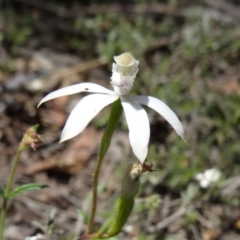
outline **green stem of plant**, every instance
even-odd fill
[[[103,159],[110,145],[112,136],[115,129],[116,128],[122,112],[122,107],[120,99],[119,99],[113,103],[112,107],[108,124],[102,138],[100,147],[100,151],[98,157],[97,163],[93,176],[92,200],[92,206],[88,227],[88,234],[91,234],[93,229],[94,221],[97,205],[97,190],[99,173],[100,171]]]
[[[4,192],[4,196],[2,209],[0,217],[0,240],[3,240],[3,235],[5,222],[7,210],[8,197],[9,197],[10,192],[13,180],[16,170],[17,164],[19,160],[21,152],[22,152],[22,148],[20,147],[19,147],[14,159],[10,174],[8,180],[6,188]]]

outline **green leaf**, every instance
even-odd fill
[[[127,220],[133,208],[134,204],[134,198],[124,198],[120,196],[117,200],[115,204],[113,214],[98,231],[97,234],[95,234],[91,235],[91,239],[98,239],[96,240],[103,239],[108,239],[117,240],[116,235],[121,231]]]
[[[0,184],[0,195],[4,196],[4,189]]]
[[[106,236],[109,237],[113,237],[117,235],[122,229],[126,222],[133,208],[134,204],[134,198],[124,198],[120,196],[117,200],[116,204],[115,205],[113,214],[112,218],[108,231],[106,232]]]
[[[31,184],[26,184],[22,185],[19,187],[18,187],[11,192],[8,197],[10,199],[15,197],[19,195],[24,192],[32,190],[38,190],[48,187],[47,185],[35,183],[29,183]]]

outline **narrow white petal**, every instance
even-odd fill
[[[165,103],[158,99],[150,96],[139,95],[141,96],[132,96],[128,98],[132,100],[132,101],[136,101],[151,108],[157,112],[169,122],[169,123],[174,129],[181,138],[185,141],[185,136],[183,127],[180,121],[176,115]]]
[[[91,120],[106,106],[117,100],[119,97],[115,94],[116,95],[95,94],[91,94],[81,99],[79,103],[75,106],[70,115],[68,119],[62,132],[61,138],[60,142],[62,142],[71,138],[72,138],[82,132]]]
[[[137,158],[143,163],[145,160],[147,156],[148,150],[148,146],[150,134],[150,126],[148,117],[146,112],[141,106],[141,105],[135,102],[131,101],[129,101],[128,97],[122,97],[121,100],[125,115],[129,130],[129,135],[130,143],[132,147],[132,149]]]
[[[94,83],[84,82],[85,83],[81,83],[73,85],[66,87],[60,89],[50,93],[43,98],[38,105],[38,107],[44,102],[51,100],[58,97],[75,94],[75,93],[84,92],[99,93],[110,94],[114,95],[116,93],[113,91],[109,90],[106,88],[100,85]]]

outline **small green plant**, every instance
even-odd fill
[[[35,125],[27,130],[23,137],[23,138],[19,145],[17,152],[13,161],[7,184],[5,188],[4,187],[0,185],[0,195],[3,199],[3,203],[0,218],[0,240],[3,240],[3,237],[5,221],[7,213],[7,209],[9,201],[24,192],[32,190],[38,190],[47,187],[47,185],[40,184],[36,183],[30,183],[22,185],[12,190],[11,188],[14,180],[14,177],[20,156],[22,152],[22,151],[26,150],[29,146],[35,150],[42,142],[42,140],[41,136],[36,133],[38,126],[39,125]]]

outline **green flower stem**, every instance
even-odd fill
[[[0,240],[3,240],[3,235],[5,222],[7,210],[7,206],[9,195],[10,193],[13,180],[15,174],[18,161],[19,161],[20,155],[23,149],[19,146],[18,150],[15,156],[15,157],[11,170],[8,180],[6,188],[4,192],[3,203],[0,219]]]
[[[100,150],[98,157],[97,163],[93,176],[93,183],[92,194],[93,198],[92,202],[92,206],[88,227],[88,234],[91,234],[93,229],[95,213],[96,213],[97,203],[97,190],[99,173],[100,171],[103,159],[110,145],[112,136],[115,129],[116,128],[122,112],[122,106],[119,98],[118,100],[113,103],[108,124],[105,131],[101,141]]]

